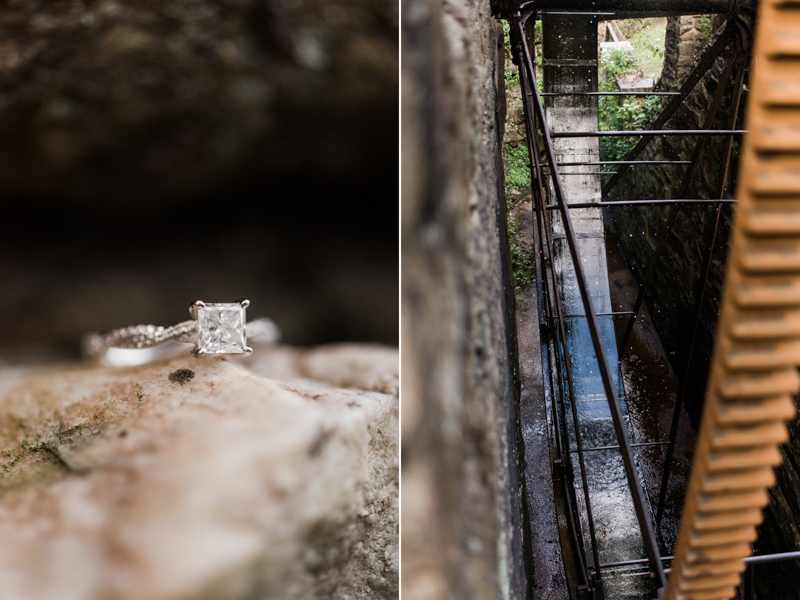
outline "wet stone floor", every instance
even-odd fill
[[[547,444],[552,437],[553,418],[548,403],[536,398],[535,383],[541,376],[538,332],[531,322],[535,320],[535,285],[517,294],[517,321],[522,379],[522,419],[531,430],[522,432],[525,439],[527,492],[539,518],[531,523],[535,579],[534,598],[562,598],[564,575],[555,563],[562,561],[554,530],[558,525],[551,515],[554,510]],[[675,378],[659,339],[645,308],[626,351],[614,371],[632,443],[667,441],[677,389]],[[619,450],[601,450],[585,453],[591,501],[601,563],[640,559],[645,556]],[[598,371],[591,350],[587,356],[572,357],[573,374],[589,375],[576,391],[581,434],[585,448],[617,444],[601,383],[591,376]],[[682,414],[675,458],[659,538],[662,555],[672,555],[678,531],[680,513],[691,464],[694,434],[684,410]],[[639,287],[621,254],[613,226],[606,217],[604,226],[605,254],[598,262],[607,262],[609,297],[604,298],[602,312],[631,310]],[[648,570],[645,564],[603,569],[605,597],[611,599],[651,599],[655,588],[643,574]],[[649,503],[655,512],[666,446],[635,448],[637,465]],[[617,364],[614,338],[619,339],[626,324],[625,317],[600,317],[609,358]],[[592,560],[577,455],[573,452],[577,501],[585,535],[587,559]],[[568,319],[571,345],[591,345],[584,319]],[[531,218],[529,204],[523,201],[514,209],[521,212],[523,231],[527,233]],[[571,449],[576,449],[570,407],[567,403],[565,410]],[[562,274],[561,283],[566,284],[565,295],[575,297],[570,291],[569,275]],[[583,313],[579,306],[566,306],[565,314]],[[533,427],[543,435],[534,435]],[[557,519],[564,528],[563,517]]]
[[[657,333],[650,319],[646,305],[642,305],[642,314],[634,329],[627,347],[619,358],[627,408],[628,423],[633,443],[667,442],[677,394],[677,382]],[[658,531],[662,555],[672,556],[677,538],[683,501],[690,471],[696,434],[690,424],[686,411],[682,409],[664,513]],[[611,218],[606,214],[605,237],[611,299],[614,311],[631,311],[639,290],[639,283],[631,272],[620,249]],[[666,454],[666,445],[635,448],[635,452],[645,492],[654,513],[658,501],[663,465]],[[644,566],[617,568],[606,574],[609,578],[645,571]],[[629,316],[613,316],[617,339],[621,338]],[[636,577],[618,577],[622,581]]]

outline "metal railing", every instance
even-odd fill
[[[571,406],[576,449],[570,449],[564,407],[555,406],[556,390],[550,394],[555,419],[557,463],[565,464],[570,454],[577,454],[593,562],[590,567],[584,554],[583,538],[573,490],[568,497],[571,537],[579,558],[578,568],[585,593],[590,592],[596,598],[603,597],[603,570],[648,565],[648,571],[635,573],[607,572],[604,577],[648,577],[654,579],[657,587],[664,588],[669,570],[662,564],[674,557],[660,555],[655,533],[634,464],[633,447],[667,446],[661,479],[655,522],[656,528],[662,519],[681,411],[683,407],[709,274],[713,250],[718,235],[721,209],[724,204],[734,204],[736,200],[723,197],[731,165],[733,139],[746,131],[736,129],[743,93],[747,56],[729,52],[704,123],[699,130],[662,128],[734,38],[733,27],[728,28],[713,40],[689,74],[678,92],[539,92],[535,85],[536,72],[525,32],[526,25],[535,12],[516,12],[512,28],[519,66],[532,178],[534,245],[538,249],[536,262],[541,322],[542,328],[553,327],[552,339],[561,345],[554,350],[554,365],[566,373],[567,397]],[[680,209],[688,205],[713,205],[703,236],[706,245],[701,279],[698,283],[693,310],[694,318],[689,354],[674,407],[668,440],[632,444],[625,426],[598,320],[599,316],[630,317],[617,351],[621,359],[651,282],[653,274]],[[576,234],[571,222],[570,209],[598,208],[604,206],[657,206],[671,207],[658,236],[659,244],[651,258],[632,311],[595,313],[582,266]],[[647,558],[605,563],[600,563],[589,494],[585,458],[586,452],[620,450]],[[662,96],[670,98],[647,129],[632,131],[580,131],[552,132],[548,129],[542,98],[561,96]],[[565,319],[586,319],[619,445],[584,447],[576,409],[576,399],[565,335]],[[605,197],[630,167],[641,165],[687,165],[676,199],[606,201]],[[553,139],[615,137],[640,136],[638,141],[622,161],[557,162]],[[548,212],[559,211],[568,248],[585,314],[563,314],[557,277],[553,265],[554,247]],[[725,148],[717,191],[713,199],[685,199],[689,183],[706,141],[711,136],[725,136]],[[638,160],[640,153],[656,136],[698,136],[691,160]],[[604,185],[602,203],[568,203],[560,177],[579,174],[612,176]],[[743,593],[745,600],[753,598],[752,569],[759,564],[800,559],[800,551],[746,557]],[[732,87],[730,110],[726,129],[711,129],[730,83]],[[618,166],[618,171],[560,172],[562,166]],[[549,177],[551,195],[555,197],[555,204],[548,203],[544,177]],[[548,372],[555,390],[557,377]],[[588,14],[582,11],[562,14]]]
[[[520,78],[523,92],[528,144],[531,163],[535,208],[538,213],[539,241],[540,247],[550,258],[553,254],[552,235],[546,221],[546,195],[542,182],[545,172],[539,157],[538,139],[532,132],[540,131],[545,157],[550,170],[550,180],[560,214],[571,259],[602,382],[624,466],[625,472],[651,573],[659,589],[665,586],[666,578],[655,533],[636,468],[630,436],[627,430],[601,333],[597,314],[593,306],[578,247],[577,236],[571,221],[570,210],[564,191],[552,141],[555,136],[549,131],[540,94],[535,84],[536,76],[532,56],[525,34],[526,23],[533,13],[517,14],[513,25],[519,49]],[[582,485],[595,573],[592,577],[584,559],[578,567],[586,584],[602,590],[602,576],[589,494],[583,446],[578,419],[570,361],[564,360]],[[551,262],[547,278],[537,276],[537,280],[546,280],[557,317],[558,338],[563,352],[567,351],[564,322],[556,279]],[[562,439],[561,457],[567,458],[563,451],[569,452]],[[576,519],[571,528],[580,529],[580,522]],[[581,554],[584,548],[578,547],[576,553]]]

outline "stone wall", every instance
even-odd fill
[[[702,276],[707,236],[708,219],[716,213],[712,206],[684,207],[680,211],[654,273],[650,289],[645,299],[676,373],[682,378],[686,368],[694,320],[694,307]],[[729,206],[723,206],[706,292],[687,391],[688,410],[694,424],[699,422],[709,358],[712,348],[727,249],[727,236],[732,212]],[[634,273],[642,280],[671,208],[659,207],[615,207],[612,211],[625,255]],[[643,165],[630,168],[609,194],[609,199],[662,199],[675,198],[687,169],[687,165]],[[717,89],[728,51],[719,57],[688,98],[667,122],[663,128],[685,129],[702,128],[709,105]],[[712,198],[718,189],[724,143],[723,137],[709,137],[691,177],[685,198]],[[687,136],[662,136],[652,140],[638,160],[690,160],[698,138]],[[711,128],[727,128],[731,102],[732,82],[728,81],[722,105]],[[677,67],[678,38],[671,36],[668,28],[666,60]],[[661,82],[661,89],[677,90],[668,71]],[[738,147],[735,141],[732,168],[734,172]],[[724,195],[730,199],[730,189]]]
[[[403,597],[412,600],[433,598],[522,598],[527,587],[522,547],[519,470],[516,443],[515,347],[505,234],[505,206],[500,155],[503,72],[502,31],[489,12],[489,3],[476,0],[414,0],[403,3],[403,192],[402,203],[403,275],[403,459]]]
[[[701,275],[707,224],[713,210],[709,207],[683,208],[674,226],[663,255],[656,268],[651,290],[645,298],[679,379],[685,373],[694,316],[693,308]],[[770,492],[770,503],[765,512],[753,553],[764,554],[800,550],[800,420],[789,424],[790,442],[783,447],[784,461],[776,470],[777,484]],[[695,427],[699,423],[724,274],[728,234],[731,225],[732,207],[723,207],[717,241],[715,245],[698,335],[687,386],[687,407]],[[659,233],[667,214],[666,208],[617,208],[612,211],[626,258],[640,280],[659,239]],[[652,167],[645,173],[630,171],[611,192],[610,199],[674,198],[686,166]],[[666,124],[665,128],[700,128],[717,85],[725,58],[732,53],[728,49],[716,62],[685,104]],[[759,565],[752,575],[758,598],[786,599],[798,597],[796,587],[785,583],[800,580],[797,561]],[[688,189],[686,198],[710,198],[718,184],[723,142],[711,139],[707,144]],[[676,89],[685,75],[680,66],[685,46],[678,34],[685,17],[669,19],[664,73],[660,85],[663,90]],[[653,160],[689,160],[694,142],[689,138],[661,137],[654,140],[639,158]],[[713,128],[727,128],[730,93],[729,89]],[[729,180],[725,197],[735,196],[735,181]],[[735,143],[731,172],[736,173],[737,147]],[[740,119],[735,127],[744,128],[744,120]]]
[[[678,28],[679,41],[676,54],[677,56],[678,80],[682,81],[691,69],[693,63],[710,36],[710,31],[704,31],[704,26],[710,28],[710,23],[705,15],[685,15],[670,18],[671,21],[675,21]]]
[[[685,16],[668,16],[665,40],[665,52],[663,68],[659,86],[662,91],[674,88],[682,82],[690,71],[695,59],[709,40],[709,25],[708,16],[703,15]]]

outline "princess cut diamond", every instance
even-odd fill
[[[246,344],[245,321],[246,303],[196,303],[192,309],[196,311],[197,325],[197,339],[194,354],[198,355],[214,353],[243,353],[251,351]]]

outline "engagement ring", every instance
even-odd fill
[[[273,343],[279,340],[280,331],[272,320],[264,318],[246,322],[245,314],[249,301],[243,300],[236,303],[206,303],[198,300],[190,305],[192,319],[170,327],[163,327],[151,325],[139,325],[116,329],[103,335],[92,333],[87,334],[83,341],[84,352],[88,357],[99,358],[110,364],[121,366],[140,364],[174,353],[174,347],[165,352],[153,347],[172,342],[195,344],[192,354],[196,356],[208,354],[249,354],[253,349],[247,345],[248,340],[263,343]]]

